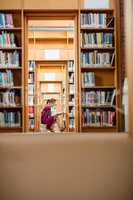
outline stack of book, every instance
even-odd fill
[[[9,127],[7,128],[14,127],[20,127],[21,125],[21,115],[19,111],[14,112],[10,112],[5,111],[1,112],[0,113],[0,128]]]
[[[92,66],[96,67],[111,66],[113,62],[114,54],[113,54],[106,52],[101,53],[97,51],[92,51],[94,52],[81,52],[81,66],[84,67],[94,67]]]
[[[36,119],[33,118],[29,119],[29,127],[30,129],[34,129],[35,127],[35,120]]]
[[[20,107],[20,93],[19,93],[16,91],[9,91],[5,92],[0,92],[0,106],[4,107],[5,106],[10,106],[14,107],[19,105]]]
[[[85,28],[83,27],[88,28],[106,28],[107,24],[107,14],[103,13],[86,13],[88,14],[84,13],[81,13],[81,29],[82,27]]]
[[[114,102],[115,94],[116,94],[115,90],[111,91],[109,90],[107,91],[96,91],[82,92],[82,105],[85,106],[108,106],[108,105],[112,106]]]
[[[70,118],[69,121],[69,128],[72,128],[70,129],[75,128],[75,125],[74,118]]]
[[[7,70],[6,72],[0,72],[0,87],[10,87],[14,86],[13,76],[13,72],[12,74],[11,70]]]
[[[34,72],[35,70],[35,62],[36,61],[30,60],[28,64],[28,68],[29,72]]]
[[[2,31],[2,33],[0,35],[0,47],[3,48],[12,48],[16,47],[15,37],[14,33],[9,33]]]
[[[13,28],[14,27],[13,22],[13,15],[12,14],[8,14],[0,13],[0,28]]]
[[[3,68],[8,67],[6,68],[15,67],[19,67],[20,66],[19,63],[19,53],[16,51],[12,52],[14,53],[10,52],[6,52],[0,51],[0,68],[5,67]]]
[[[111,33],[106,33],[102,32],[96,33],[88,33],[84,32],[86,33],[81,33],[81,48],[103,48],[112,47],[113,45],[113,34]]]
[[[92,111],[88,109],[86,109],[82,114],[83,124],[84,128],[85,126],[104,127],[110,127],[115,126],[115,117],[116,113],[113,111]]]
[[[94,72],[85,72],[83,73],[82,74],[82,88],[93,87],[95,86],[95,76]]]
[[[69,60],[68,67],[68,72],[74,72],[75,71],[74,68],[74,61],[73,60]]]

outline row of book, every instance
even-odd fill
[[[75,128],[75,122],[74,118],[70,118],[69,121],[69,126],[70,130],[71,128]]]
[[[106,28],[107,26],[107,14],[103,13],[81,13],[80,18],[81,16],[81,27],[90,28]]]
[[[112,47],[113,45],[113,34],[111,33],[106,33],[102,32],[96,33],[88,33],[84,32],[86,33],[81,33],[81,48],[103,48]]]
[[[68,72],[74,72],[75,70],[74,60],[69,60],[68,63]]]
[[[35,61],[31,60],[29,60],[28,64],[28,68],[29,72],[34,72],[35,70]]]
[[[93,87],[95,86],[95,73],[93,72],[84,72],[84,74],[83,72],[81,76],[82,84],[82,88]]]
[[[0,47],[3,48],[12,48],[16,47],[16,44],[15,37],[14,33],[9,33],[2,31],[2,33],[0,35]]]
[[[14,107],[19,105],[20,107],[20,97],[21,99],[20,95],[21,96],[19,92],[15,91],[7,91],[5,92],[0,92],[0,106],[13,106]]]
[[[13,75],[12,71],[10,70],[5,71],[7,72],[0,72],[0,87],[10,87],[14,86]]]
[[[34,73],[29,73],[28,76],[28,82],[29,84],[33,84],[34,82]]]
[[[113,105],[115,96],[116,95],[116,91],[114,90],[110,91],[112,90],[108,91],[96,91],[82,92],[82,105],[87,106],[95,106],[102,105],[100,106],[104,105],[102,106],[107,105]]]
[[[32,118],[30,119],[29,120],[29,129],[34,129],[35,127],[35,120],[36,119]]]
[[[18,111],[14,112],[10,112],[5,111],[1,112],[0,113],[0,126],[1,128],[8,127],[8,128],[13,127],[21,127],[21,113]]]
[[[9,13],[5,14],[7,13],[0,13],[0,28],[13,28],[14,27],[13,20],[13,15],[11,14],[7,14]]]
[[[70,73],[68,79],[69,77],[69,83],[74,84],[74,73]]]
[[[85,112],[82,113],[83,126],[86,127],[84,126],[88,126],[92,127],[90,126],[101,127],[110,127],[115,126],[116,117],[116,113],[113,111],[92,111],[88,109],[86,109]]]
[[[92,66],[90,67],[95,66],[111,66],[113,64],[114,54],[108,53],[109,52],[101,53],[97,51],[92,51],[94,52],[81,52],[81,64],[83,67]]]
[[[74,107],[69,107],[69,117],[74,118],[75,114],[74,113]]]
[[[5,67],[3,68],[8,67],[6,68],[15,67],[19,67],[20,65],[20,61],[19,63],[20,57],[19,59],[20,56],[18,52],[17,51],[11,52],[6,52],[0,51],[0,68]]]

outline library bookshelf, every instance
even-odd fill
[[[82,9],[78,8],[76,14],[78,21],[76,25],[75,31],[77,47],[76,51],[78,52],[75,61],[75,71],[67,71],[67,87],[74,82],[69,83],[70,78],[75,77],[74,83],[76,88],[75,97],[74,102],[68,90],[67,97],[67,102],[68,114],[71,109],[74,108],[74,125],[70,126],[68,131],[91,132],[118,132],[120,125],[120,111],[121,105],[120,95],[116,93],[121,90],[120,81],[120,77],[121,72],[119,68],[119,38],[120,34],[117,33],[119,24],[115,9]],[[21,10],[1,10],[0,14],[11,14],[13,19],[13,26],[4,26],[0,26],[0,32],[1,37],[8,37],[7,41],[9,42],[10,36],[15,38],[14,41],[14,45],[0,45],[0,76],[3,77],[9,75],[12,81],[11,84],[1,83],[1,77],[0,78],[0,132],[12,132],[35,131],[33,124],[36,117],[32,115],[28,118],[31,119],[31,129],[28,128],[27,119],[28,108],[27,104],[28,76],[35,76],[35,71],[27,71],[27,63],[28,58],[26,56],[26,43],[29,41],[23,38],[27,36],[27,30],[24,26],[25,16],[29,14],[41,14],[42,10],[35,11],[19,9]],[[16,56],[18,59],[14,65],[6,59],[11,56]],[[61,12],[59,16],[64,16],[66,15],[61,13],[67,12],[64,8]],[[90,22],[93,18],[94,21],[93,26]],[[68,116],[67,123],[69,125],[70,120]],[[85,16],[89,14],[89,21]],[[32,43],[34,38],[29,38]],[[52,17],[52,9],[49,13]],[[41,41],[40,37],[35,39]],[[3,57],[6,57],[5,61],[3,61]],[[75,17],[75,11],[74,9],[73,14]],[[63,37],[60,41],[65,40]],[[72,42],[72,38],[68,39]],[[14,121],[16,117],[18,121]],[[1,120],[5,118],[5,122]],[[1,25],[1,17],[0,19],[0,25]],[[102,15],[101,19],[98,18]],[[29,85],[33,84],[32,81]],[[100,26],[98,23],[100,20]],[[89,27],[87,23],[90,23]]]
[[[23,130],[23,109],[24,111],[23,102],[23,87],[22,82],[23,76],[22,78],[23,71],[22,66],[22,11],[20,10],[4,10],[0,11],[0,132],[22,132]]]
[[[79,82],[79,92],[80,96],[79,105],[80,131],[81,132],[114,132],[118,131],[119,115],[119,99],[117,93],[119,89],[118,80],[118,75],[119,71],[118,64],[118,60],[116,51],[117,47],[116,21],[115,10],[111,9],[81,9],[79,13],[79,23],[80,39],[79,64],[80,75]]]

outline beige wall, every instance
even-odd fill
[[[6,0],[0,0],[0,9],[17,9],[21,8],[28,9],[78,9],[78,0],[10,0],[12,1]]]
[[[48,135],[13,135],[0,135],[0,199],[3,200],[133,200],[133,141],[130,140],[126,134],[124,135],[91,135],[85,134],[83,135],[54,135],[56,136]]]

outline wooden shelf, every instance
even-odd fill
[[[83,51],[90,50],[103,50],[106,51],[104,50],[108,51],[106,50],[112,51],[116,49],[113,47],[81,47],[81,50],[85,50]]]
[[[84,28],[86,27],[81,27],[81,29],[79,30],[87,32],[89,31],[90,32],[112,32],[116,29],[112,28],[102,28],[98,27],[100,28],[96,27],[97,28],[92,27],[88,27]]]
[[[101,129],[105,128],[103,129],[111,129],[109,128],[115,129],[117,127],[115,126],[94,126],[84,125],[86,126],[82,126],[82,128],[89,128],[93,129],[91,128],[96,129],[97,128]]]
[[[22,89],[22,87],[20,86],[12,86],[10,87],[0,87],[0,89],[11,89],[9,90],[16,89]]]
[[[21,106],[0,106],[0,109],[21,109],[23,107]]]
[[[97,86],[93,87],[82,87],[82,89],[87,90],[100,89],[115,89],[117,87],[113,86]]]
[[[91,70],[115,70],[117,68],[113,67],[81,67],[82,72],[83,71],[88,70],[86,71]]]
[[[87,8],[89,9],[85,8],[87,9],[81,9],[80,12],[83,13],[81,12],[86,13],[90,13],[88,12],[93,13],[111,13],[115,11],[112,9],[105,9],[107,8],[102,9],[98,8],[100,9],[95,8],[97,9],[93,8],[94,9],[90,8],[91,9]]]
[[[93,106],[82,105],[82,108],[97,109],[100,108],[108,108],[115,109],[115,106],[113,105],[91,105]]]
[[[12,50],[10,51],[15,50],[22,50],[22,47],[0,47],[0,50],[8,51]]]
[[[23,68],[21,67],[0,67],[0,70],[21,70]]]
[[[14,27],[12,28],[0,28],[0,31],[11,31],[12,32],[17,31],[21,31],[23,29],[20,27]]]

